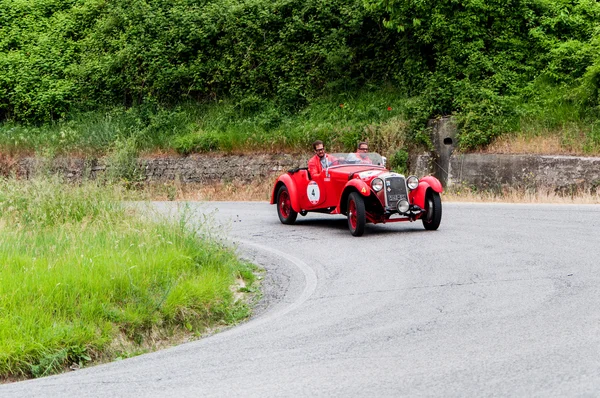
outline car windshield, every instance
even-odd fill
[[[353,164],[365,164],[370,165],[385,166],[385,158],[379,154],[374,152],[357,152],[355,153],[334,153],[328,154],[332,162],[332,166],[338,165]]]

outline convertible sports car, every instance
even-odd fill
[[[277,211],[280,221],[284,224],[294,224],[298,214],[304,216],[309,212],[347,215],[350,232],[355,236],[361,236],[364,232],[366,223],[381,223],[422,220],[425,230],[437,230],[440,224],[442,215],[442,206],[440,194],[443,190],[440,181],[431,175],[418,179],[415,175],[407,178],[403,175],[386,169],[384,159],[378,153],[368,153],[364,158],[352,153],[334,153],[328,155],[333,164],[317,176],[311,176],[307,168],[298,168],[290,170],[278,178],[274,185],[270,203],[277,205]]]

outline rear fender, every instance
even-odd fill
[[[410,202],[422,208],[426,207],[425,206],[425,199],[428,189],[432,189],[434,191],[439,193],[443,192],[443,188],[441,182],[436,178],[432,176],[425,176],[419,180],[419,184],[416,190],[412,190],[409,194]]]
[[[282,185],[286,186],[290,195],[291,205],[294,211],[300,212],[299,200],[298,195],[296,184],[292,178],[289,174],[282,174],[278,179],[275,184],[271,195],[270,204],[275,204],[277,199],[276,196],[279,189]]]

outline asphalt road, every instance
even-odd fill
[[[420,222],[367,226],[364,237],[351,237],[343,216],[315,215],[301,216],[293,227],[280,224],[274,207],[265,203],[223,202],[189,205],[206,213],[214,206],[219,210],[207,219],[233,241],[242,255],[266,267],[265,297],[252,321],[196,342],[126,360],[46,378],[0,386],[0,397],[50,396],[61,397],[154,396],[158,397],[205,396],[445,396],[600,396],[600,251],[599,246],[600,206],[566,205],[446,204],[439,231],[425,231]],[[174,203],[155,203],[160,212],[176,211]],[[193,219],[206,219],[196,214]]]

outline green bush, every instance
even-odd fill
[[[216,134],[200,132],[201,133],[191,133],[175,138],[173,142],[173,148],[179,153],[185,155],[197,152],[210,152],[219,149],[219,138]]]
[[[588,102],[593,100],[598,84],[589,70],[597,56],[599,47],[596,36],[600,25],[600,3],[589,0],[568,1],[564,0],[510,1],[495,0],[484,2],[473,0],[457,2],[452,0],[425,2],[418,0],[399,1],[365,0],[367,8],[387,13],[385,25],[403,36],[401,47],[406,59],[396,69],[398,81],[410,92],[423,97],[414,110],[415,128],[420,130],[424,125],[424,119],[436,115],[457,115],[460,120],[460,146],[466,150],[487,144],[495,137],[513,129],[518,123],[519,106],[537,98],[538,93],[533,94],[529,89],[536,80],[541,78],[555,85],[567,85],[573,88],[586,84],[583,96]],[[583,106],[581,112],[589,114],[589,110]]]
[[[380,30],[378,13],[365,10],[360,0],[345,1],[293,0],[210,0],[200,3],[191,3],[186,0],[133,0],[125,2],[100,2],[96,0],[69,1],[44,0],[37,2],[0,0],[2,34],[0,38],[0,119],[48,121],[61,116],[74,109],[97,109],[102,106],[120,104],[127,106],[155,101],[162,104],[174,104],[189,100],[205,100],[232,96],[241,99],[241,110],[255,112],[263,98],[273,98],[282,110],[296,111],[305,107],[309,98],[324,91],[352,88],[376,76],[385,79],[391,75],[386,60],[373,59],[374,55],[392,54],[395,33]]]
[[[138,159],[139,151],[135,136],[130,138],[116,141],[113,148],[108,157],[108,162],[109,167],[107,171],[107,178],[112,182],[124,182],[127,186],[134,187],[145,180],[145,175]]]
[[[409,169],[408,164],[409,156],[408,152],[404,150],[397,150],[393,155],[389,161],[390,162],[389,167],[393,170],[401,174],[407,175]]]
[[[140,147],[166,147],[172,142],[172,136],[197,130],[196,122],[187,120],[177,106],[189,102],[206,104],[232,101],[226,125],[236,118],[261,129],[265,136],[321,99],[392,85],[405,98],[413,98],[410,114],[412,132],[407,139],[424,144],[426,119],[440,115],[457,115],[461,129],[460,144],[463,150],[485,145],[498,136],[519,127],[523,107],[531,111],[545,94],[531,90],[544,80],[558,97],[550,103],[573,102],[582,118],[599,118],[597,64],[600,51],[600,3],[593,0],[438,1],[338,0],[208,0],[200,3],[183,0],[132,0],[124,2],[36,0],[0,0],[0,121],[46,122],[121,105],[127,128],[116,131],[101,130],[99,135],[64,130],[63,145],[109,145],[115,140],[138,134]],[[378,103],[362,108],[336,109],[355,136],[361,131],[352,118],[379,120],[381,110]],[[20,137],[31,133],[21,130],[13,141],[17,147],[38,146],[39,140]],[[329,132],[332,145],[348,146],[354,138]],[[220,148],[231,148],[244,138],[242,133],[233,141],[221,140]],[[306,142],[323,132],[304,132]]]

